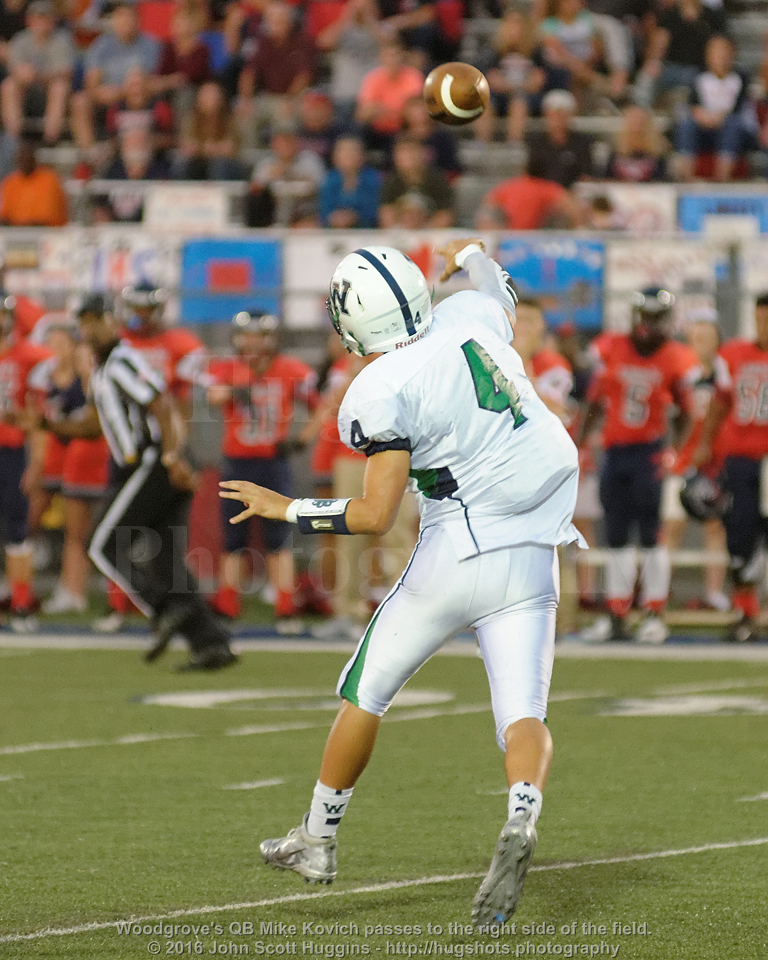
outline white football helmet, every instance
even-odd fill
[[[330,284],[330,295],[326,303],[331,320],[346,349],[360,356],[394,350],[412,343],[426,335],[432,323],[431,295],[425,277],[413,261],[399,250],[382,246],[372,246],[359,249],[345,257],[336,269]]]

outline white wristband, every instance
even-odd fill
[[[288,506],[286,510],[286,521],[294,524],[298,523],[298,514],[302,501],[301,499],[294,499]]]
[[[474,253],[483,253],[482,248],[476,244],[469,244],[460,251],[454,256],[454,262],[459,269],[462,269],[467,258]]]

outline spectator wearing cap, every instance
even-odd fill
[[[67,203],[65,193],[59,176],[53,169],[37,164],[36,144],[28,139],[22,139],[19,143],[17,152],[16,169],[0,182],[0,223],[10,226],[61,226],[67,223]]]
[[[0,86],[0,104],[4,128],[13,137],[20,135],[25,113],[38,112],[43,114],[43,140],[50,144],[56,143],[60,137],[65,117],[75,56],[73,43],[67,30],[55,28],[54,10],[48,0],[33,0],[26,12],[26,27],[11,40],[7,54],[8,75]]]
[[[92,148],[96,139],[94,119],[103,125],[107,108],[123,97],[126,78],[130,71],[137,68],[146,74],[153,74],[157,68],[159,56],[159,44],[155,39],[140,32],[137,8],[124,0],[117,0],[112,9],[109,20],[109,31],[100,36],[89,48],[85,56],[84,88],[72,97],[72,129],[77,144],[84,149]]]
[[[393,153],[394,170],[384,181],[381,193],[381,206],[379,212],[379,223],[384,229],[399,225],[413,229],[422,227],[447,228],[454,223],[453,192],[445,176],[439,171],[428,166],[426,149],[422,143],[409,135],[403,135],[397,140]]]
[[[320,189],[319,200],[319,212],[322,226],[341,229],[358,228],[376,228],[378,221],[378,209],[380,186],[379,172],[365,165],[365,157],[363,143],[358,137],[344,136],[336,142],[332,156],[333,165]]]
[[[732,179],[734,165],[743,148],[744,126],[741,114],[746,97],[747,79],[733,68],[734,50],[729,38],[717,35],[708,40],[705,57],[707,69],[694,78],[689,99],[689,112],[677,127],[675,139],[680,156],[679,171],[682,179],[693,179],[696,156],[707,149],[715,153],[715,179],[722,182]]]
[[[243,67],[238,83],[239,101],[237,111],[243,125],[242,134],[246,142],[264,126],[292,118],[295,112],[296,98],[310,85],[315,69],[315,48],[311,39],[296,25],[293,9],[285,3],[274,0],[264,7],[261,32],[256,41],[255,49]]]
[[[706,46],[712,35],[726,33],[726,23],[723,10],[711,5],[704,6],[700,0],[677,0],[674,4],[666,8],[660,15],[647,47],[646,58],[635,80],[635,100],[642,105],[652,108],[660,95],[675,88],[689,87],[698,73],[705,69],[705,56]]]
[[[367,73],[364,78],[358,94],[356,116],[357,121],[364,125],[367,146],[377,149],[387,149],[402,128],[404,106],[411,98],[422,94],[424,77],[420,71],[406,64],[404,48],[398,40],[389,40],[381,46],[379,54],[380,65]]]
[[[543,99],[542,108],[546,131],[528,138],[530,157],[535,160],[536,166],[544,179],[558,183],[568,189],[577,181],[589,177],[592,170],[590,138],[571,129],[571,121],[577,110],[576,99],[568,90],[551,90]]]
[[[286,122],[274,128],[270,143],[270,154],[256,166],[252,179],[252,190],[257,196],[260,191],[268,190],[276,200],[274,222],[283,226],[307,226],[316,224],[317,191],[327,175],[324,164],[313,151],[301,149],[297,125],[291,122]]]
[[[348,0],[340,16],[319,33],[316,41],[319,49],[331,53],[331,72],[329,89],[339,121],[348,124],[354,117],[358,93],[366,75],[378,57],[380,44],[386,39],[386,33],[381,24],[375,0]]]
[[[307,90],[301,95],[299,109],[299,126],[298,133],[302,149],[310,150],[317,154],[328,169],[331,164],[331,155],[335,142],[342,133],[342,129],[335,119],[332,99],[325,94],[315,90]]]
[[[541,167],[537,158],[531,155],[524,174],[504,181],[489,191],[484,198],[475,222],[478,229],[534,230],[554,227],[561,228],[579,226],[581,217],[577,203],[567,189],[558,183],[546,177],[546,171]]]

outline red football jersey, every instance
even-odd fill
[[[755,343],[743,340],[733,340],[723,346],[719,352],[724,362],[716,382],[718,396],[728,404],[730,409],[718,438],[722,456],[732,455],[760,459],[768,455],[768,351],[760,349]]]
[[[34,329],[38,321],[47,312],[43,304],[38,301],[19,294],[16,298],[16,305],[14,311],[14,330],[17,337],[21,339],[29,336]]]
[[[599,336],[590,347],[598,356],[599,362],[588,391],[588,400],[602,403],[605,416],[602,439],[605,447],[656,442],[665,437],[668,412],[673,401],[679,403],[687,414],[692,412],[691,387],[698,369],[698,359],[692,349],[675,341],[667,342],[650,356],[645,357],[638,353],[629,335],[610,333]]]
[[[316,376],[311,367],[296,358],[286,355],[276,355],[263,375],[257,377],[250,365],[238,356],[211,361],[208,372],[210,383],[232,387],[234,391],[233,398],[223,407],[224,427],[223,452],[227,457],[275,457],[277,444],[287,439],[293,419],[295,403],[300,400],[313,410],[319,399],[315,387]]]
[[[17,341],[13,340],[6,348],[0,350],[0,446],[17,448],[24,445],[25,435],[21,429],[4,422],[4,416],[18,411],[24,408],[29,387],[28,382],[29,374],[36,365],[50,356],[50,351],[25,340]]]
[[[180,326],[166,329],[151,337],[142,336],[135,331],[127,330],[121,331],[122,338],[141,353],[153,369],[162,375],[168,387],[174,395],[180,399],[186,399],[205,362],[205,348],[201,340],[187,329]]]
[[[537,393],[544,398],[549,399],[565,408],[569,406],[569,398],[573,383],[573,377],[571,365],[565,357],[553,350],[543,349],[535,353],[531,360],[532,379]]]

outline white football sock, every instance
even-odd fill
[[[345,813],[354,788],[339,790],[326,786],[319,779],[315,785],[310,812],[307,819],[306,828],[309,834],[318,837],[327,837],[335,835],[341,818]]]
[[[640,575],[642,590],[642,601],[644,606],[655,607],[663,607],[668,598],[671,572],[669,552],[665,545],[641,549],[641,566]]]
[[[533,823],[535,824],[541,812],[543,797],[541,791],[531,783],[520,781],[511,786],[509,791],[508,812],[508,818],[511,819],[520,813],[530,810]]]
[[[626,600],[629,604],[633,594],[637,573],[637,560],[635,546],[609,549],[605,570],[606,593],[608,600]]]

